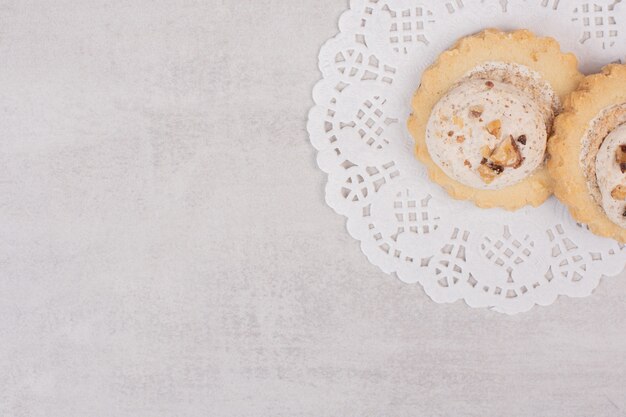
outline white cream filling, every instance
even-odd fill
[[[620,147],[626,144],[626,123],[612,131],[604,140],[600,148],[596,157],[596,173],[597,183],[601,196],[601,205],[605,213],[610,220],[621,227],[626,228],[626,199],[622,198],[617,198],[613,192],[620,186],[626,188],[626,172],[622,173],[620,165],[616,159],[616,155]]]
[[[534,102],[539,106],[544,114],[544,118],[547,127],[551,127],[554,118],[560,111],[561,107],[561,102],[559,97],[549,83],[543,79],[539,73],[528,67],[519,64],[494,61],[484,63],[470,71],[464,78],[479,79],[491,78],[510,84],[532,97]]]
[[[551,95],[546,92],[546,102],[537,104],[533,97],[511,83],[499,81],[502,77],[496,75],[488,79],[477,77],[478,71],[485,71],[485,64],[470,73],[442,98],[434,107],[427,126],[426,141],[429,152],[434,161],[447,175],[461,183],[474,188],[492,190],[508,187],[517,183],[528,177],[544,163],[548,128],[545,123],[551,123],[553,116]],[[488,182],[480,172],[480,167],[484,164],[485,148],[494,149],[510,137],[514,138],[522,158],[520,167],[504,167],[495,178]],[[497,120],[501,126],[499,134],[489,133],[488,125]],[[482,110],[479,117],[477,112],[472,110],[477,108]],[[549,109],[542,112],[542,107]]]

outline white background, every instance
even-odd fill
[[[315,166],[315,152],[305,133],[306,113],[313,104],[309,93],[318,79],[317,56],[320,45],[337,32],[336,19],[347,6],[346,0],[132,0],[0,0],[0,417],[219,416],[626,416],[626,275],[604,280],[591,298],[559,300],[554,305],[511,317],[456,304],[439,306],[428,299],[419,286],[405,285],[369,264],[345,229],[344,221],[322,201],[326,176]]]

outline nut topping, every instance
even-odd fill
[[[520,167],[523,161],[523,158],[519,148],[513,137],[511,135],[498,146],[490,157],[491,161],[500,166],[505,167],[511,167],[515,169]]]
[[[493,182],[498,175],[495,171],[491,169],[486,165],[482,165],[478,168],[478,172],[481,177],[482,180],[487,184],[489,184]]]
[[[616,161],[619,165],[622,173],[626,173],[626,145],[620,145],[617,150],[616,153]]]
[[[483,146],[481,150],[483,157],[481,161],[481,165],[478,169],[478,173],[486,184],[493,182],[499,175],[503,173],[504,169],[510,167],[516,169],[522,165],[524,159],[518,146],[512,135],[508,137],[493,150],[487,146]]]
[[[456,139],[457,143],[463,143],[465,140],[465,136],[461,135],[459,137],[458,135]]]
[[[497,138],[499,138],[501,133],[501,121],[498,119],[490,122],[486,127],[486,129],[489,133]]]
[[[467,160],[465,160],[464,163],[464,165],[470,169],[472,168],[472,164]]]
[[[488,184],[492,183],[505,169],[501,166],[497,165],[490,162],[482,163],[478,170],[478,172],[484,182]]]
[[[621,201],[626,200],[626,186],[622,185],[617,185],[619,186],[615,187],[611,193],[612,198],[616,200]]]
[[[483,115],[484,109],[482,106],[478,105],[474,106],[471,106],[469,110],[470,110],[470,116],[473,118],[481,118],[479,117]]]
[[[453,122],[459,129],[463,129],[464,125],[464,121],[459,117],[455,115],[454,117],[453,115]]]

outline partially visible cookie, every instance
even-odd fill
[[[579,222],[587,224],[594,233],[626,243],[626,65],[608,65],[600,73],[585,78],[577,90],[573,92],[565,102],[564,112],[556,119],[554,136],[550,139],[549,148],[550,160],[548,166],[555,183],[555,195],[569,207],[573,217]]]
[[[524,30],[507,33],[494,30],[487,30],[476,35],[462,39],[451,49],[443,53],[423,75],[421,84],[412,101],[412,113],[407,125],[415,140],[417,158],[426,165],[431,179],[445,188],[453,198],[472,200],[479,207],[502,207],[512,211],[528,204],[536,206],[544,202],[552,192],[551,180],[545,167],[546,144],[555,116],[561,111],[561,102],[578,84],[583,77],[577,69],[577,60],[573,55],[561,53],[557,42],[549,38],[539,38]]]

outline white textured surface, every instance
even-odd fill
[[[553,306],[510,317],[468,308],[461,303],[443,306],[431,302],[418,286],[409,286],[385,275],[365,260],[341,219],[322,202],[325,177],[317,168],[304,126],[312,87],[320,76],[316,68],[318,47],[336,31],[336,18],[348,5],[338,0],[258,1],[42,1],[2,0],[0,12],[0,417],[251,416],[622,416],[626,415],[626,275],[601,282],[594,296],[583,299],[562,298]]]

